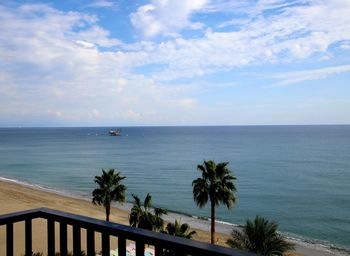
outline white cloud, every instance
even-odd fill
[[[341,65],[343,66],[338,66],[322,68],[318,69],[300,71],[292,72],[282,73],[272,76],[272,78],[280,80],[282,80],[275,85],[276,86],[285,86],[298,83],[300,82],[324,79],[330,76],[343,73],[347,73],[350,72],[350,65]]]
[[[216,12],[224,13],[228,13],[241,14],[249,19],[257,16],[262,14],[266,11],[279,10],[283,8],[290,7],[296,5],[305,5],[311,0],[218,0],[214,1],[210,1],[206,6],[205,11],[209,13],[218,13]]]
[[[48,115],[51,115],[55,117],[61,118],[64,114],[62,112],[58,111],[54,111],[49,109],[47,112]]]
[[[196,105],[197,101],[197,99],[191,98],[186,98],[184,99],[180,99],[178,102],[179,105],[181,106],[188,107],[192,107]]]
[[[92,117],[100,117],[101,115],[100,111],[99,111],[95,109],[94,108],[90,114]]]
[[[63,12],[46,5],[24,5],[14,8],[0,6],[0,111],[14,117],[25,109],[27,115],[40,116],[41,112],[63,121],[93,120],[94,110],[98,110],[100,123],[109,124],[122,120],[126,123],[130,121],[141,124],[170,124],[179,121],[178,113],[186,107],[186,116],[182,116],[180,121],[187,124],[203,122],[208,116],[204,114],[201,98],[196,93],[211,90],[216,87],[209,82],[195,81],[191,84],[180,84],[174,80],[181,78],[195,78],[217,72],[229,72],[239,67],[298,61],[315,55],[328,56],[333,45],[340,50],[346,50],[350,37],[350,5],[343,1],[310,1],[308,5],[285,6],[282,1],[268,1],[279,8],[279,12],[268,17],[253,7],[247,9],[249,18],[240,24],[239,29],[223,32],[207,29],[203,37],[188,39],[179,36],[160,43],[149,41],[141,41],[128,45],[111,36],[110,32],[98,25],[98,17],[77,12]],[[183,29],[195,26],[191,21],[191,14],[202,11],[215,12],[214,7],[210,10],[205,1],[180,1],[173,15],[180,18],[177,26],[174,16],[167,16],[172,9],[169,1],[153,1],[143,15],[137,12],[136,19],[150,18],[143,26],[139,23],[139,28],[148,35],[169,34],[179,33]],[[275,79],[281,80],[282,85],[317,79],[349,71],[349,66],[345,65],[316,70],[278,75]],[[142,68],[157,67],[148,73],[142,73]],[[219,85],[233,87],[237,85],[228,83]],[[161,82],[165,80],[175,82],[171,85]],[[214,109],[209,114],[217,119]],[[50,114],[44,111],[51,109]],[[162,23],[167,17],[169,21]]]
[[[92,42],[92,43],[102,47],[110,47],[122,45],[121,41],[114,38],[110,38],[110,32],[96,25],[93,25],[84,30],[77,33],[72,32],[69,36],[73,39],[77,39],[86,41],[87,42]]]
[[[136,112],[130,109],[128,110],[124,113],[121,114],[122,118],[128,120],[137,121],[141,121],[142,115],[142,114]]]
[[[220,23],[222,24],[217,25],[218,28],[223,28],[235,26],[243,26],[248,24],[249,22],[249,20],[247,19],[239,18],[237,19],[230,20]]]
[[[239,18],[241,25],[238,30],[221,32],[208,29],[203,37],[192,39],[178,38],[157,44],[152,44],[152,48],[142,47],[131,54],[139,57],[143,54],[142,61],[138,60],[139,66],[150,64],[160,64],[166,66],[161,71],[154,74],[153,78],[168,80],[184,77],[195,77],[220,71],[225,71],[250,65],[260,65],[272,63],[283,63],[306,59],[318,54],[321,60],[324,56],[329,57],[330,47],[338,43],[350,41],[350,3],[345,1],[325,1],[321,0],[309,1],[294,1],[290,3],[286,1],[266,1],[258,1],[257,7],[248,8],[247,13],[248,19],[244,22]],[[150,14],[150,24],[155,25],[154,30],[145,31],[151,35],[160,33],[162,25],[152,21],[154,16]],[[278,9],[276,13],[266,16],[263,10]],[[152,5],[147,8],[156,8]],[[151,28],[146,25],[142,28]],[[244,8],[239,11],[244,12]]]
[[[345,42],[341,43],[340,48],[346,50],[350,50],[350,41]]]
[[[93,45],[100,45],[104,42],[114,42],[102,28],[97,26],[95,17],[73,12],[64,13],[47,6],[33,6],[27,5],[26,7],[12,8],[0,7],[0,34],[4,36],[0,37],[0,105],[1,113],[22,119],[23,115],[36,117],[42,114],[43,118],[53,118],[57,121],[75,123],[84,120],[93,122],[93,117],[97,117],[101,122],[110,123],[118,122],[118,118],[122,118],[125,123],[129,121],[147,123],[157,122],[161,123],[168,109],[176,109],[178,105],[176,100],[183,97],[172,88],[163,88],[155,83],[152,79],[133,74],[130,70],[139,62],[145,62],[145,55],[140,52],[124,52],[102,51]],[[78,33],[74,28],[79,27]],[[167,119],[171,120],[169,113]]]
[[[95,8],[109,8],[116,9],[118,8],[118,4],[114,1],[104,0],[97,0],[87,5],[86,6],[86,7]]]
[[[136,28],[141,30],[146,37],[152,37],[160,34],[169,35],[175,35],[183,29],[199,29],[203,27],[203,24],[199,23],[194,23],[190,21],[191,14],[203,8],[206,4],[208,0],[176,0],[178,1],[170,0],[152,0],[151,3],[141,6],[140,6],[136,12],[131,14],[131,22]]]
[[[96,17],[71,12],[66,14],[50,8],[45,12],[50,14],[38,28],[39,18],[35,21],[18,18],[13,14],[11,19],[19,23],[16,27],[26,27],[26,31],[20,29],[1,31],[5,39],[15,36],[12,40],[12,45],[16,47],[16,54],[22,48],[24,52],[30,53],[26,58],[34,57],[36,62],[40,57],[45,65],[52,65],[53,61],[58,59],[63,50],[68,53],[76,50],[77,46],[70,44],[67,40],[87,42],[80,45],[86,48],[76,52],[66,64],[67,68],[76,64],[85,68],[82,72],[90,71],[94,72],[100,58],[124,71],[147,65],[160,65],[164,66],[152,73],[152,78],[158,80],[170,80],[185,77],[195,77],[220,71],[225,71],[249,65],[261,65],[267,63],[289,62],[298,59],[305,59],[317,53],[328,56],[329,47],[338,42],[346,42],[350,40],[350,18],[347,14],[350,10],[350,6],[343,1],[313,1],[308,5],[286,5],[285,1],[260,1],[255,9],[281,8],[277,14],[265,17],[261,12],[248,9],[249,13],[259,13],[237,31],[227,32],[218,32],[208,29],[203,37],[195,39],[176,38],[158,44],[150,41],[144,41],[138,42],[133,45],[126,45],[114,38],[110,38],[110,33],[95,24]],[[187,24],[190,13],[205,6],[206,1],[190,1],[176,2],[177,9],[171,8],[173,1],[154,1],[147,7],[153,10],[149,16],[152,21],[148,24],[154,24],[154,31],[150,29],[150,34],[156,34],[164,28],[169,33],[172,29],[171,23],[159,24],[157,22],[165,18],[171,22],[175,21],[165,14],[174,9],[174,15],[179,15],[183,18],[174,23],[181,25]],[[102,53],[92,47],[94,45],[105,47],[119,46],[119,51]],[[32,38],[27,44],[23,46],[16,33],[22,38]],[[20,22],[31,24],[36,30],[30,29]],[[83,26],[84,29],[74,32],[74,26]],[[56,31],[64,31],[64,36],[58,37]],[[80,60],[86,61],[91,65],[81,65]],[[176,14],[185,8],[184,14]],[[146,22],[144,28],[150,28]],[[54,26],[45,26],[49,22]],[[34,54],[40,49],[41,53]],[[327,15],[327,22],[323,20]],[[158,30],[158,25],[163,27]]]
[[[76,43],[77,44],[83,47],[84,48],[89,49],[93,49],[95,48],[95,44],[80,40],[77,40]]]

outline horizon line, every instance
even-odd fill
[[[234,124],[226,125],[212,125],[208,124],[190,125],[118,125],[120,126],[114,125],[104,125],[98,126],[94,125],[90,126],[68,126],[70,125],[64,126],[19,126],[21,125],[15,126],[0,126],[0,129],[17,128],[15,129],[28,128],[112,128],[116,127],[121,128],[126,128],[141,127],[139,128],[145,127],[143,128],[152,127],[165,127],[163,128],[170,127],[224,127],[242,127],[263,126],[349,126],[350,124],[345,123],[341,124],[326,124],[321,123],[317,124],[240,124],[232,125]]]

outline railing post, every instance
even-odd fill
[[[27,256],[31,256],[32,252],[32,220],[30,219],[26,219],[25,222],[25,255]]]
[[[136,241],[136,256],[144,256],[145,243],[142,241]]]
[[[90,229],[87,229],[87,256],[95,256],[95,234],[94,230]]]
[[[104,231],[102,233],[102,256],[109,256],[110,254],[110,237],[108,232]]]
[[[47,222],[47,246],[48,256],[54,256],[55,252],[55,224],[54,220],[50,219],[48,219]]]
[[[183,250],[179,249],[174,249],[174,251],[175,255],[180,256],[185,256],[185,252]]]
[[[63,222],[60,222],[60,256],[67,256],[67,224]]]
[[[79,226],[75,225],[73,225],[73,255],[80,255],[81,251],[81,231]]]
[[[163,254],[163,248],[160,246],[155,245],[155,256],[162,256]]]
[[[13,223],[7,223],[6,226],[6,256],[13,256]]]
[[[118,236],[118,255],[121,256],[126,256],[126,239],[124,237]]]

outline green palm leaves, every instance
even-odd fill
[[[166,230],[162,232],[171,235],[185,238],[190,239],[196,234],[196,231],[190,231],[190,226],[186,223],[181,224],[181,223],[176,220],[175,219],[175,223],[168,223],[166,227]]]
[[[175,218],[175,223],[168,223],[164,231],[160,231],[163,233],[174,236],[181,237],[188,239],[192,239],[192,238],[196,233],[196,231],[192,231],[190,230],[190,226],[186,223],[182,224],[178,221]],[[163,250],[163,256],[183,256],[188,255],[181,252],[177,251],[176,252],[176,248],[168,248]]]
[[[202,165],[198,165],[197,168],[201,173],[202,177],[195,179],[192,183],[194,200],[199,207],[202,207],[206,205],[208,201],[210,201],[211,207],[211,243],[214,244],[215,242],[215,207],[221,204],[225,204],[227,208],[231,208],[236,201],[236,199],[233,193],[237,190],[233,182],[236,178],[227,167],[228,162],[218,163],[217,165],[214,161],[210,160],[208,161],[204,161]]]
[[[277,229],[278,225],[274,222],[270,222],[262,217],[256,216],[255,221],[248,220],[242,231],[233,230],[231,236],[232,234],[232,239],[228,239],[227,243],[230,247],[245,250],[256,253],[259,255],[268,256],[282,256],[284,252],[295,249],[291,243],[286,242],[281,235],[278,234]]]
[[[164,224],[164,220],[160,217],[164,214],[167,214],[167,210],[160,208],[155,208],[152,211],[152,196],[148,193],[142,206],[141,202],[139,197],[133,194],[134,201],[129,218],[129,223],[132,227],[136,227],[154,231],[161,230]]]
[[[102,176],[95,176],[94,182],[98,184],[98,188],[94,189],[92,193],[92,198],[93,196],[92,202],[95,204],[104,206],[106,213],[106,221],[109,221],[111,203],[112,201],[121,202],[125,202],[125,194],[126,186],[120,183],[126,177],[122,177],[119,172],[117,172],[113,169],[108,170],[107,172],[102,168]]]

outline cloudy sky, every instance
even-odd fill
[[[238,125],[291,124],[350,124],[350,0],[132,0],[84,0],[18,1],[0,0],[0,126],[115,126],[138,125]]]

